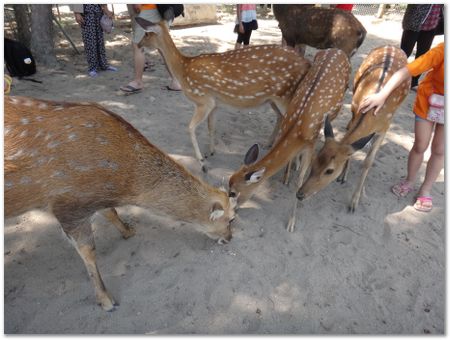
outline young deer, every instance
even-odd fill
[[[313,162],[309,177],[297,192],[297,199],[302,200],[318,192],[341,174],[340,182],[344,183],[347,177],[348,165],[351,155],[356,151],[360,149],[376,134],[376,138],[366,157],[362,174],[351,201],[349,209],[352,213],[357,208],[366,177],[393,118],[395,112],[409,92],[410,84],[407,80],[393,91],[377,115],[372,114],[373,110],[363,115],[359,110],[360,103],[366,96],[378,92],[396,71],[406,65],[407,61],[406,56],[402,50],[393,46],[385,46],[373,49],[363,62],[355,75],[353,90],[352,110],[353,116],[347,127],[347,132],[340,142],[335,141],[331,124],[327,123],[325,130],[326,141],[323,147]]]
[[[288,49],[273,45],[252,46],[242,49],[229,51],[222,53],[204,54],[193,57],[184,56],[176,47],[169,33],[166,21],[154,24],[137,16],[136,20],[147,32],[138,47],[153,47],[158,49],[164,58],[169,69],[179,82],[185,95],[195,104],[195,113],[189,125],[191,139],[197,159],[202,163],[203,159],[195,134],[196,127],[208,117],[209,141],[210,154],[214,154],[214,118],[212,113],[218,102],[237,108],[246,108],[257,107],[269,101],[278,114],[277,121],[269,143],[273,143],[275,136],[278,131],[282,115],[285,111],[298,85],[310,67],[309,62]]]
[[[234,218],[235,201],[229,199],[227,193],[212,187],[193,176],[182,166],[147,141],[141,134],[122,118],[99,105],[90,103],[67,103],[47,101],[24,97],[5,97],[4,184],[5,217],[17,216],[32,209],[41,209],[50,212],[58,219],[64,232],[72,242],[80,255],[93,282],[98,303],[106,310],[114,309],[115,302],[105,288],[96,265],[94,237],[90,220],[93,214],[98,211],[118,228],[124,238],[132,236],[135,232],[120,220],[114,207],[131,204],[167,214],[177,219],[194,223],[195,227],[220,243],[227,242],[231,239],[230,221]]]
[[[349,79],[350,65],[345,53],[337,49],[329,49],[318,52],[309,72],[296,90],[294,97],[289,106],[282,122],[280,134],[275,144],[263,158],[257,161],[259,150],[257,143],[251,147],[244,158],[244,165],[232,175],[229,181],[229,195],[238,199],[238,203],[241,203],[249,198],[261,183],[275,174],[285,165],[300,153],[302,160],[297,186],[299,187],[310,164],[313,149],[325,116],[330,115],[333,119],[340,110]],[[295,226],[295,216],[297,204],[297,200],[294,195],[292,214],[287,226],[288,231],[293,231]]]

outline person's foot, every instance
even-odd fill
[[[391,189],[392,192],[399,198],[403,198],[407,196],[412,190],[413,192],[413,185],[407,181],[405,180],[403,180],[398,183],[394,185]]]
[[[89,71],[88,74],[89,76],[93,78],[98,76],[98,74],[96,70],[91,70],[93,71]]]
[[[110,65],[108,65],[105,69],[105,71],[110,71],[115,72],[119,70],[117,68]]]
[[[141,85],[136,82],[133,81],[128,84],[120,87],[120,90],[128,94],[131,94],[140,92],[143,88]]]
[[[432,210],[433,206],[432,201],[432,197],[428,195],[421,195],[423,196],[418,196],[414,205],[414,208],[418,211],[425,212],[429,212]]]

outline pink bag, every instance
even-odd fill
[[[428,98],[429,104],[429,108],[427,116],[427,120],[438,123],[439,124],[444,124],[444,109],[445,103],[444,96],[442,95],[437,94],[433,94]]]

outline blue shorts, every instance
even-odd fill
[[[425,121],[429,121],[427,120],[422,118],[416,114],[415,115],[415,121],[421,122]]]

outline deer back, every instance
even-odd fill
[[[43,209],[55,213],[59,219],[69,219],[73,216],[89,215],[100,209],[128,204],[132,204],[162,212],[179,219],[202,224],[206,233],[227,233],[229,221],[234,217],[233,205],[224,192],[212,187],[190,174],[186,169],[149,142],[141,134],[122,118],[99,105],[90,103],[67,103],[48,101],[24,97],[5,97],[5,138],[4,143],[5,185],[5,216],[15,216],[32,209]]]
[[[230,177],[229,184],[229,191],[232,196],[239,196],[239,202],[243,202],[250,197],[263,180],[269,178],[285,165],[306,146],[312,146],[317,138],[325,116],[330,115],[335,116],[340,110],[348,83],[350,70],[350,65],[347,57],[343,51],[336,49],[329,49],[318,52],[309,71],[297,89],[284,117],[281,126],[279,136],[276,143],[266,155],[258,161],[256,161],[258,155],[253,146],[247,154],[243,166]]]
[[[369,95],[380,91],[395,72],[403,67],[407,64],[407,58],[404,52],[400,48],[393,46],[387,45],[373,49],[365,59],[355,74],[353,85],[352,112],[353,116],[348,126],[348,130],[343,140],[348,143],[352,143],[357,140],[373,133],[385,132],[389,127],[395,112],[409,93],[410,85],[410,81],[406,81],[399,85],[389,96],[380,111],[374,116],[371,111],[363,114],[359,111],[359,107],[362,100]]]

